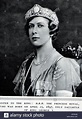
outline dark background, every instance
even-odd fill
[[[74,44],[78,44],[82,45],[82,0],[0,0],[0,95],[14,95],[13,90],[14,86],[12,82],[19,68],[19,67],[24,59],[32,50],[33,49],[28,39],[24,30],[25,21],[24,16],[27,10],[31,8],[36,2],[44,7],[47,7],[57,11],[57,15],[59,19],[60,23],[60,28],[58,38],[56,45],[57,50],[60,52],[61,52],[61,48],[67,43],[71,40]]]

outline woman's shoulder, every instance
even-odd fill
[[[60,67],[64,69],[67,69],[68,66],[69,68],[72,64],[71,60],[70,59],[70,58],[65,57],[59,53],[58,52],[58,57],[56,61],[56,64]]]
[[[79,71],[80,70],[80,66],[78,64],[75,60],[75,59],[68,58],[63,56],[60,60],[57,61],[57,65],[65,70],[65,71],[70,69],[78,71],[77,70]]]
[[[59,84],[63,84],[63,86],[64,86],[68,85],[66,86],[68,87],[72,85],[75,85],[76,86],[81,82],[79,72],[78,74],[79,69],[77,68],[79,68],[76,61],[74,60],[69,59],[71,58],[67,58],[63,56],[60,54],[60,57],[57,59],[56,64],[56,69],[55,67],[54,75],[55,79],[58,79],[56,80],[58,85],[60,86],[57,87],[62,86],[62,85]]]
[[[22,66],[25,66],[28,61],[30,63],[33,59],[35,57],[35,53],[33,52],[31,53],[25,57],[24,61],[22,62]]]
[[[63,71],[64,72],[69,75],[72,73],[73,75],[72,71],[73,72],[78,75],[81,76],[79,75],[80,73],[79,72],[80,68],[77,63],[74,59],[69,58],[62,56],[59,52],[57,55],[57,58],[54,64],[52,65],[56,66],[56,69],[59,70]]]
[[[14,84],[17,84],[20,81],[20,77],[24,76],[25,75],[26,67],[28,68],[30,64],[28,62],[30,61],[30,63],[33,56],[33,53],[30,54],[31,54],[25,57],[25,59],[23,60],[23,62],[21,63],[19,70],[18,70],[18,73],[16,75],[13,81]],[[28,66],[28,67],[27,66]]]
[[[62,67],[67,66],[65,65],[70,63],[68,59],[68,58],[65,57],[57,51],[56,51],[54,59],[54,64],[58,65],[58,66]]]

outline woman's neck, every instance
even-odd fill
[[[52,42],[49,40],[46,44],[36,49],[36,61],[39,62],[43,61],[44,60],[48,57],[49,57],[52,52],[54,49],[52,45]]]

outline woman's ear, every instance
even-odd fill
[[[50,30],[52,30],[56,28],[56,25],[51,22],[50,25]]]

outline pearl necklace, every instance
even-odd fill
[[[47,60],[47,58],[45,58],[45,59],[39,62],[35,62],[35,58],[33,62],[35,66],[36,65],[37,66],[42,64],[46,62]]]

